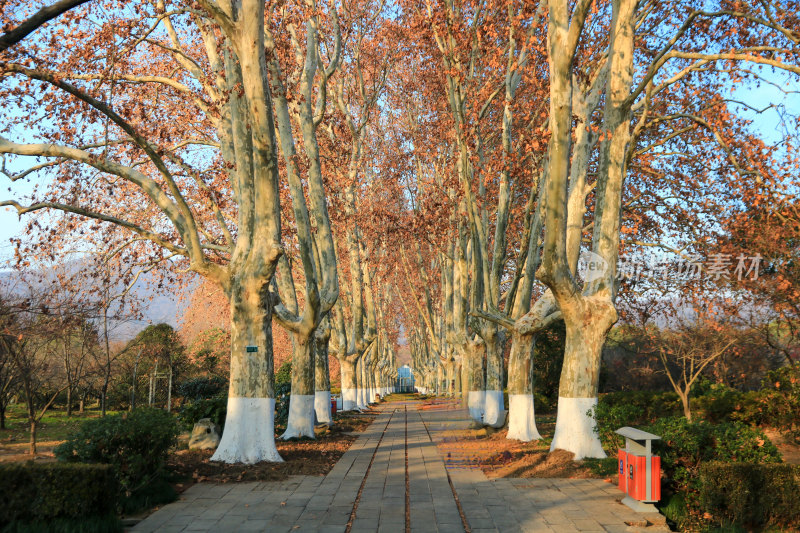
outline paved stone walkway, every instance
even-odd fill
[[[447,467],[435,445],[437,433],[469,424],[461,410],[435,411],[417,411],[418,402],[384,404],[380,414],[325,477],[295,476],[281,482],[214,484],[196,484],[182,494],[180,501],[165,506],[134,527],[133,532],[175,532],[184,531],[245,532],[421,532],[534,532],[538,533],[668,531],[664,526],[639,527],[644,517],[619,503],[621,495],[615,487],[600,480],[499,479],[490,481],[479,469]]]
[[[651,533],[668,531],[662,515],[636,513],[619,502],[624,496],[615,485],[596,479],[532,479],[512,478],[490,479],[478,468],[467,465],[462,461],[446,458],[447,468],[472,532],[499,531],[548,533],[595,532],[636,532]],[[466,410],[441,409],[420,411],[430,434],[437,443],[444,438],[443,432],[468,428],[470,424]],[[642,523],[652,524],[643,527]]]

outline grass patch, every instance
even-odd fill
[[[71,434],[78,430],[83,422],[88,419],[100,417],[100,409],[92,410],[86,409],[82,415],[74,411],[72,417],[67,417],[65,410],[51,410],[47,412],[39,423],[37,429],[37,442],[66,440]],[[9,407],[6,416],[6,429],[0,431],[0,442],[7,444],[28,442],[30,438],[30,428],[25,407],[21,403]],[[107,414],[114,414],[119,411],[107,411]]]
[[[616,474],[618,470],[618,462],[617,457],[610,456],[602,459],[592,458],[585,458],[583,461],[584,463],[594,475],[607,477]]]
[[[688,512],[684,497],[679,493],[675,493],[663,500],[659,508],[661,512],[666,518],[672,529],[680,528],[687,516]]]

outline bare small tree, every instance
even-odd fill
[[[7,408],[18,389],[19,383],[17,370],[13,363],[11,356],[11,352],[7,350],[4,342],[0,342],[0,429],[6,429],[6,414]]]
[[[40,421],[59,395],[67,389],[69,385],[63,378],[57,364],[50,356],[54,336],[58,331],[51,319],[47,316],[48,308],[36,305],[27,298],[23,298],[13,306],[4,305],[2,319],[2,334],[0,338],[2,349],[8,355],[17,375],[21,391],[24,397],[30,430],[30,455],[36,455],[37,428]]]
[[[731,325],[714,321],[707,317],[697,317],[693,323],[684,323],[675,328],[662,330],[652,336],[652,341],[657,348],[657,353],[663,365],[665,373],[681,401],[685,417],[690,421],[692,420],[690,397],[692,387],[708,366],[722,356],[736,341],[736,335]]]
[[[63,366],[64,377],[67,385],[66,394],[66,415],[71,418],[75,393],[86,377],[90,369],[91,357],[98,349],[98,337],[96,328],[86,316],[79,315],[73,316],[68,315],[54,318],[54,327],[59,328],[60,332],[53,340],[54,344],[53,350]]]
[[[24,399],[30,431],[30,454],[36,455],[37,429],[40,421],[61,394],[73,388],[85,377],[87,353],[87,347],[83,347],[84,355],[76,355],[72,341],[76,331],[81,330],[85,337],[82,342],[91,343],[90,331],[94,328],[86,321],[87,309],[81,299],[66,297],[60,284],[37,273],[28,273],[15,278],[15,282],[4,285],[0,297],[0,349],[13,371],[15,381]]]

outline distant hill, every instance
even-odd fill
[[[126,341],[134,337],[138,332],[149,324],[166,323],[178,329],[180,319],[183,315],[189,303],[191,293],[197,282],[193,280],[187,283],[185,288],[165,285],[160,286],[156,275],[152,273],[144,273],[139,278],[129,294],[130,299],[138,303],[141,318],[136,320],[115,321],[112,325],[110,333],[113,341]],[[0,284],[13,287],[20,273],[13,270],[0,271]],[[57,268],[77,269],[81,265],[62,265]],[[45,273],[44,278],[54,277],[54,273]],[[43,286],[41,290],[47,290],[47,286]]]

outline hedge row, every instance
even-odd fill
[[[766,526],[791,527],[800,527],[800,466],[785,464],[771,464],[711,462],[702,465],[700,471],[700,504],[703,510],[711,516],[713,521],[720,525],[732,525],[750,528],[758,528]]]
[[[92,517],[113,516],[116,512],[119,489],[118,481],[113,468],[107,465],[48,463],[41,464],[29,463],[0,464],[0,528],[4,528],[10,524],[36,521],[41,522],[62,519],[88,519]]]
[[[179,424],[173,415],[160,409],[150,408],[140,408],[128,413],[86,420],[75,434],[54,449],[54,454],[62,462],[112,465],[119,480],[120,501],[123,512],[132,513],[140,509],[175,499],[176,495],[167,482],[165,464],[169,452],[177,443]]]

